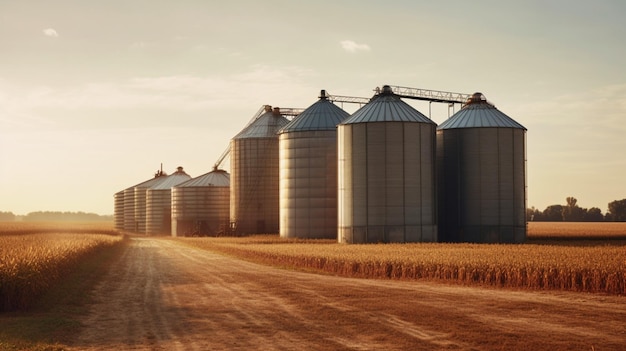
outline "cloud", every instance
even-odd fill
[[[261,65],[254,65],[236,74],[207,76],[181,75],[171,75],[147,77],[136,77],[117,82],[103,81],[65,87],[39,86],[20,88],[16,84],[0,79],[0,133],[4,122],[13,127],[29,128],[48,127],[87,124],[83,121],[75,120],[76,116],[91,116],[113,114],[118,117],[108,117],[110,123],[113,119],[119,122],[121,116],[145,116],[157,113],[164,115],[220,115],[227,111],[245,111],[254,112],[262,103],[286,107],[307,107],[292,105],[296,102],[308,101],[315,96],[317,90],[310,87],[306,82],[317,74],[312,70],[300,66],[276,67]],[[180,123],[174,118],[169,118],[169,122]],[[138,117],[137,121],[144,121]]]
[[[351,53],[355,53],[359,51],[370,51],[371,49],[369,45],[365,44],[360,44],[355,42],[351,40],[344,40],[340,42],[341,45],[344,50]]]
[[[53,37],[55,38],[59,36],[56,30],[52,28],[46,28],[48,29],[44,29],[43,32],[44,35],[49,37]]]

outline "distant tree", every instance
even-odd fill
[[[0,211],[0,221],[15,221],[15,217],[17,216],[11,212],[6,212]]]
[[[585,221],[592,222],[599,222],[604,220],[604,216],[602,213],[601,209],[600,209],[596,207],[592,207],[586,211],[584,218]]]
[[[546,208],[543,212],[543,220],[546,221],[563,221],[563,206],[561,205],[551,205]]]
[[[609,212],[611,216],[610,217],[612,221],[626,221],[626,199],[621,199],[623,200],[616,200],[608,204],[608,212]]]
[[[577,205],[577,199],[573,197],[566,197],[566,205],[567,206],[563,207],[562,213],[563,221],[571,221],[569,222],[578,221],[583,221],[586,210],[581,208]]]
[[[77,212],[64,212],[42,211],[28,213],[24,218],[24,221],[34,222],[49,221],[57,221],[68,222],[72,221],[81,222],[91,222],[108,221],[112,220],[112,216],[101,216],[97,214],[93,213]]]
[[[537,209],[533,206],[533,207],[527,209],[526,213],[527,219],[527,221],[542,221],[543,219],[543,213]]]

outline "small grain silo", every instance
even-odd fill
[[[124,230],[124,190],[114,193],[114,226],[115,230],[119,230],[120,231]]]
[[[270,233],[279,233],[279,191],[278,130],[290,122],[281,115],[278,108],[272,110],[271,106],[266,106],[264,112],[238,134],[232,138],[230,145],[231,184],[230,193],[230,218],[234,229],[237,234]]]
[[[455,242],[500,243],[517,243],[524,242],[526,238],[526,149],[525,144],[526,128],[496,108],[480,93],[475,93],[461,109],[438,127],[437,134],[437,161],[440,241]]]
[[[172,236],[213,236],[228,232],[229,228],[230,198],[230,174],[223,170],[215,169],[210,172],[182,183],[172,188],[171,202],[172,214],[172,221],[171,226]]]
[[[348,243],[407,242],[432,242],[437,240],[435,177],[435,123],[396,96],[389,86],[384,86],[381,92],[373,97],[371,101],[338,126],[338,242]]]
[[[134,192],[134,211],[135,219],[134,217],[135,227],[134,232],[144,234],[146,233],[146,223],[147,219],[146,214],[147,209],[146,206],[146,197],[147,189],[151,187],[155,186],[161,183],[167,179],[167,175],[161,170],[156,173],[156,175],[161,175],[148,182],[135,186],[133,190]]]
[[[166,175],[166,174],[158,170],[153,178],[128,188],[124,190],[124,230],[131,232],[139,232],[139,223],[145,223],[145,213],[143,219],[139,218],[136,211],[135,190],[137,188],[147,188],[161,181]],[[144,204],[145,202],[145,192],[144,194]],[[144,214],[145,212],[145,206],[144,208]],[[144,228],[146,227],[142,224]]]
[[[162,181],[146,189],[146,234],[153,235],[171,235],[171,188],[192,178],[184,172],[183,167],[177,167],[177,171],[166,177]]]
[[[327,99],[326,91],[322,90],[319,101],[314,103],[279,131],[279,157],[280,179],[279,183],[280,203],[280,237],[285,238],[337,238],[337,125],[350,115]]]

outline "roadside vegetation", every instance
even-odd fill
[[[65,224],[66,232],[59,227],[40,224],[36,226],[17,223],[0,223],[0,326],[0,350],[60,350],[64,347],[58,342],[67,338],[79,327],[76,316],[84,312],[85,304],[90,298],[90,291],[106,271],[106,267],[119,255],[125,242],[123,237],[110,230],[108,224],[101,224],[98,229],[93,223],[81,223]],[[105,232],[110,234],[97,234]]]

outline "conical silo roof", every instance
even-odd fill
[[[162,181],[154,183],[149,189],[170,189],[175,186],[191,179],[191,176],[184,172],[183,167],[177,167],[177,171],[172,174],[168,176],[163,178]]]
[[[265,112],[239,133],[232,138],[235,139],[260,138],[275,137],[278,131],[290,121],[281,115],[279,110],[277,107],[272,111],[269,105]]]
[[[347,118],[350,114],[345,111],[328,100],[328,97],[325,90],[322,90],[318,101],[313,104],[295,118],[278,132],[281,133],[303,131],[326,130],[335,130],[337,125]]]
[[[230,175],[224,170],[215,169],[215,170],[205,174],[189,180],[177,185],[176,187],[207,187],[211,186],[222,187],[228,187],[230,184]]]
[[[487,101],[483,94],[478,92],[473,94],[471,98],[466,103],[461,110],[460,110],[444,122],[439,125],[438,129],[483,128],[507,128],[522,129],[526,130],[526,128],[499,110],[492,104]]]
[[[389,86],[384,86],[382,92],[374,96],[370,102],[358,110],[349,118],[340,124],[370,123],[371,122],[410,122],[435,124],[434,122],[414,108],[406,103],[398,96],[394,94]]]
[[[163,181],[167,178],[167,174],[163,173],[157,173],[154,178],[152,178],[137,184],[126,189],[141,188],[149,188],[153,186],[158,184]]]

